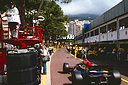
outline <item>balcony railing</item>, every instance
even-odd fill
[[[106,41],[110,41],[123,40],[127,40],[128,38],[128,28],[124,28],[126,29],[119,30],[119,34],[118,35],[117,31],[114,31],[101,34],[94,36],[90,36],[92,37],[85,38],[83,43],[98,42]],[[78,42],[82,43],[81,41]],[[119,40],[118,38],[119,35]]]
[[[128,28],[126,28],[119,31],[119,40],[126,39],[128,39]]]

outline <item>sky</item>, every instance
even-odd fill
[[[99,15],[103,14],[103,13],[111,8],[123,0],[72,0],[72,2],[68,4],[65,4],[57,2],[57,4],[59,4],[62,9],[64,13],[64,15],[70,15],[85,14],[94,14]]]

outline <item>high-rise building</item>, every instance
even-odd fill
[[[82,34],[84,24],[89,24],[91,22],[88,20],[79,21],[77,18],[76,20],[72,21],[69,22],[69,28],[68,32],[69,34],[73,34],[73,35],[77,36],[81,34]]]

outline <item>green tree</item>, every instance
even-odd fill
[[[6,11],[9,5],[7,4],[9,4],[9,0],[0,0],[0,12],[2,13]]]
[[[49,39],[56,40],[56,35],[65,36],[67,35],[67,33],[65,29],[64,22],[68,22],[69,18],[68,20],[68,17],[63,15],[63,11],[61,9],[59,5],[58,5],[53,1],[45,1],[43,7],[42,8],[42,12],[41,10],[40,15],[43,15],[45,18],[45,20],[41,25],[45,30],[44,34],[45,38],[45,40],[51,40]]]
[[[16,0],[14,1],[18,4],[20,12],[21,17],[21,21],[24,22],[31,22],[32,24],[32,20],[34,16],[35,18],[36,12],[34,14],[34,11],[37,11],[39,7],[41,0]],[[25,14],[26,12],[26,16]]]

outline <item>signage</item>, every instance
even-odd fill
[[[56,40],[57,40],[64,39],[62,40],[68,39],[66,40],[70,39],[68,40],[73,39],[76,37],[72,34],[68,34],[66,37],[58,36],[56,36]]]

